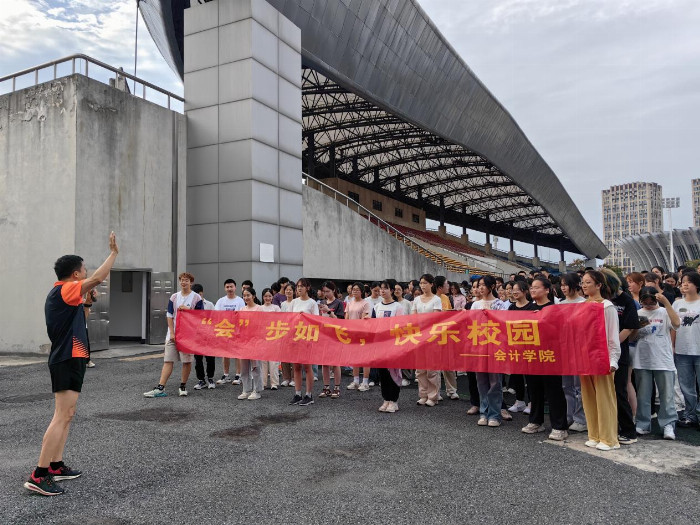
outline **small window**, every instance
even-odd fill
[[[412,222],[416,223],[420,223],[420,216],[417,214],[412,214]]]
[[[359,196],[360,195],[355,192],[349,191],[348,193],[348,197],[358,203],[359,203],[360,199]]]
[[[374,210],[381,211],[382,211],[382,202],[377,200],[373,200],[373,204],[372,205]]]
[[[403,210],[400,208],[395,208],[395,217],[402,218],[403,216]]]

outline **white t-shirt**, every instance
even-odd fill
[[[290,311],[294,313],[306,313],[315,315],[319,315],[319,310],[317,302],[313,299],[302,300],[301,298],[295,298],[292,302],[291,309]]]
[[[260,307],[260,311],[269,312],[281,312],[281,307],[273,304],[268,305],[270,306],[262,305]]]
[[[564,299],[559,302],[559,304],[572,304],[584,302],[587,300],[583,297],[579,296],[577,296],[577,298],[572,300],[568,299]]]
[[[232,311],[237,311],[243,308],[245,304],[244,300],[239,296],[234,297],[233,299],[229,299],[227,295],[218,300],[215,306],[215,310]]]
[[[505,310],[509,308],[510,303],[506,301],[500,301],[499,299],[489,300],[485,300],[481,299],[474,302],[471,307],[471,310]]]
[[[370,296],[366,297],[365,300],[369,302],[372,308],[373,308],[378,304],[382,302],[384,300],[380,297],[382,296],[377,297],[376,299]]]
[[[417,296],[412,303],[412,313],[431,313],[437,311],[442,311],[442,301],[440,297],[435,294],[432,299],[426,303],[422,299],[423,296]]]
[[[405,315],[404,307],[399,302],[393,301],[387,305],[381,302],[374,307],[375,317],[378,318],[393,317],[401,315]]]
[[[408,299],[403,299],[397,303],[401,304],[404,309],[404,314],[408,316],[411,312],[412,304],[412,302],[407,300]]]
[[[179,307],[181,306],[185,306],[193,310],[197,304],[202,300],[198,293],[191,291],[187,296],[183,296],[182,292],[178,292],[172,295],[170,299],[166,316],[173,319],[173,328],[176,328],[176,319]],[[168,328],[165,341],[168,342],[171,337],[171,333],[169,327]]]
[[[213,310],[215,309],[215,305],[211,302],[205,299],[203,299],[203,309],[206,310]]]
[[[291,306],[293,302],[294,301],[285,301],[280,304],[281,313],[282,312],[292,312]]]
[[[678,299],[673,303],[673,307],[680,317],[681,324],[677,331],[675,343],[675,351],[677,354],[690,355],[700,355],[700,300],[690,302],[684,299]]]
[[[634,369],[675,371],[670,332],[672,328],[668,314],[665,308],[660,307],[654,310],[641,309],[637,311],[640,318],[645,317],[649,320],[649,324],[639,329],[638,333],[639,337],[635,351],[631,353],[632,365]]]

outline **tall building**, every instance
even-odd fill
[[[624,272],[632,272],[633,266],[630,257],[623,252],[617,245],[617,241],[624,237],[648,232],[653,233],[663,231],[662,187],[655,183],[633,182],[612,187],[602,192],[603,212],[604,243],[611,253],[604,263],[621,267]]]
[[[692,190],[693,212],[693,227],[700,227],[700,179],[692,179]]]

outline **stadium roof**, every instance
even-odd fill
[[[591,229],[561,183],[512,118],[443,37],[415,0],[266,0],[301,29],[303,77],[303,141],[307,170],[322,165],[333,174],[424,209],[429,218],[524,242],[584,254],[590,258],[605,258],[609,251]],[[183,77],[183,13],[190,0],[150,0],[140,4],[147,25],[159,49],[171,67]]]

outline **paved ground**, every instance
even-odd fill
[[[579,436],[562,445],[547,443],[543,435],[527,436],[518,431],[526,423],[523,415],[497,429],[476,426],[476,418],[465,416],[468,401],[446,401],[433,409],[415,406],[416,388],[403,389],[398,414],[378,414],[379,389],[364,393],[344,391],[340,400],[318,400],[312,407],[290,407],[291,389],[265,393],[260,401],[237,401],[238,387],[229,386],[176,397],[177,381],[167,385],[168,398],[147,400],[140,395],[156,382],[162,361],[152,355],[97,359],[97,368],[89,370],[67,449],[67,462],[85,471],[83,478],[62,482],[67,491],[62,497],[44,498],[26,492],[21,485],[38,456],[41,438],[53,410],[46,364],[0,367],[0,453],[5,466],[0,474],[1,523],[123,524],[130,523],[370,523],[572,523],[697,524],[700,507],[700,447],[692,445],[699,431],[679,429],[679,442],[672,443],[653,437],[622,451],[608,454],[586,450]],[[126,349],[111,355],[129,356],[139,351]]]

